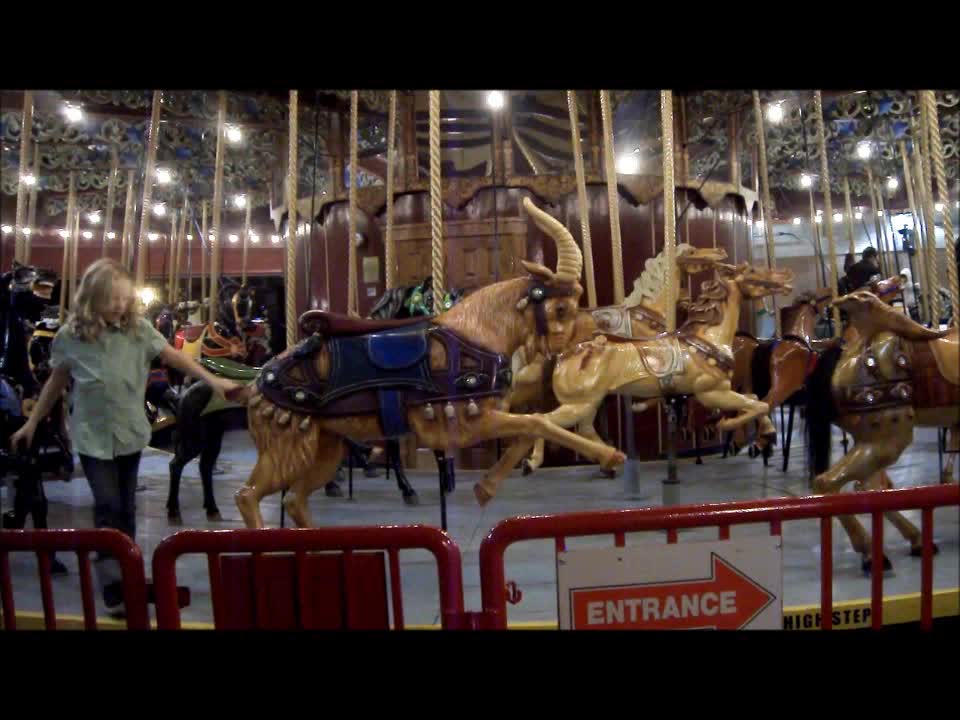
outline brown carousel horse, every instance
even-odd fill
[[[766,404],[734,392],[731,387],[733,369],[732,342],[738,321],[742,298],[791,293],[792,272],[785,270],[757,269],[745,263],[738,266],[716,263],[719,280],[705,283],[698,299],[689,304],[687,320],[677,332],[649,338],[630,339],[601,335],[560,355],[552,375],[552,388],[561,407],[543,417],[560,427],[571,427],[593,416],[606,395],[615,393],[627,396],[652,399],[691,394],[706,408],[737,412],[737,417],[724,419],[717,425],[721,431],[730,430],[768,412]],[[474,488],[478,502],[485,505],[495,494],[502,477],[490,472]],[[533,443],[531,438],[516,443],[519,452]],[[684,265],[682,256],[677,262]]]
[[[955,435],[960,429],[960,359],[957,326],[942,332],[927,329],[883,302],[873,293],[859,290],[838,299],[835,304],[850,317],[843,344],[824,353],[808,381],[807,408],[808,451],[814,471],[820,474],[813,480],[816,491],[826,494],[837,493],[852,480],[857,490],[893,487],[886,471],[912,442],[914,427],[948,427]],[[871,544],[867,532],[855,516],[839,517],[854,547],[862,555],[864,571],[871,571]],[[922,554],[921,532],[898,512],[885,514],[911,546],[911,556]],[[853,435],[854,447],[837,462],[830,465],[831,423]],[[884,570],[892,567],[887,557],[883,557]]]
[[[236,501],[247,527],[262,528],[261,498],[285,489],[284,507],[300,528],[312,524],[307,502],[311,493],[331,481],[344,454],[345,439],[370,442],[414,432],[420,444],[438,450],[470,446],[493,439],[542,436],[612,468],[626,459],[615,449],[563,430],[539,416],[507,413],[505,398],[511,384],[510,356],[533,335],[537,335],[545,355],[560,351],[570,343],[582,289],[578,281],[582,268],[582,254],[565,226],[524,198],[523,205],[539,228],[557,243],[557,272],[536,263],[521,261],[530,275],[482,287],[449,310],[432,317],[389,321],[364,320],[313,310],[301,317],[300,326],[310,336],[265,365],[252,394],[246,389],[237,395],[247,398],[249,425],[259,456],[247,484],[236,493]],[[510,469],[500,463],[492,470],[506,475]]]
[[[666,331],[665,313],[667,282],[671,281],[679,289],[683,276],[696,274],[725,259],[728,255],[723,248],[696,248],[688,244],[679,244],[676,249],[676,257],[684,259],[669,270],[664,252],[646,261],[644,271],[634,282],[634,288],[623,304],[579,311],[571,345],[588,340],[597,332],[627,338],[652,337]],[[523,347],[514,356],[514,383],[510,398],[511,408],[553,409],[558,405],[549,388],[550,371],[545,371],[545,358],[533,348]],[[538,438],[531,454],[522,464],[524,475],[529,474],[541,466],[544,456],[544,441]],[[594,426],[594,418],[586,418],[578,427],[577,433],[592,440],[602,441]],[[637,413],[647,408],[646,404],[633,408]]]
[[[837,339],[817,339],[815,329],[817,318],[833,299],[833,293],[828,287],[801,294],[793,304],[781,310],[781,325],[783,337],[759,340],[749,333],[738,332],[734,340],[734,389],[746,395],[753,394],[769,405],[771,412],[785,404],[789,405],[788,425],[784,432],[784,454],[783,471],[787,471],[795,408],[805,403],[802,390],[821,353],[837,344]],[[769,457],[777,433],[768,416],[758,419],[759,430],[753,448],[757,454]],[[891,302],[901,291],[901,280],[898,275],[884,280],[873,281],[864,287],[886,302]],[[746,427],[741,427],[733,436],[734,453],[746,443]]]

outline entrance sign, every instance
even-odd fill
[[[572,550],[557,553],[558,609],[561,629],[631,630],[636,629],[666,630],[671,629],[782,629],[782,537],[770,536],[711,542],[690,542],[661,545]]]

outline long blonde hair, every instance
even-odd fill
[[[67,321],[67,325],[77,337],[84,341],[95,341],[107,325],[102,315],[103,309],[110,303],[114,280],[118,278],[125,278],[133,285],[133,279],[129,271],[120,263],[110,258],[103,258],[90,265],[84,273],[73,301],[73,306]],[[132,297],[128,308],[117,324],[125,332],[133,332],[137,326],[140,315],[139,303]]]

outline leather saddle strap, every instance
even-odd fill
[[[732,372],[734,367],[732,358],[729,358],[724,354],[714,345],[708,341],[704,340],[693,335],[679,335],[679,338],[696,349],[702,352],[708,357],[716,360],[718,368],[726,372]]]

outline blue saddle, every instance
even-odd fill
[[[0,377],[0,412],[5,413],[13,417],[22,417],[22,410],[20,400],[15,390],[4,378]]]

